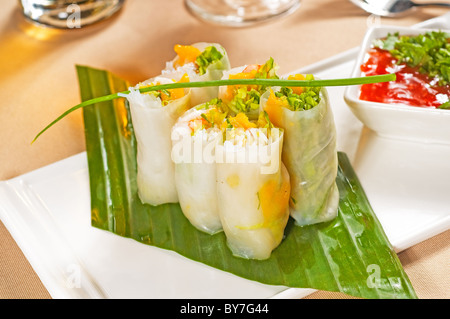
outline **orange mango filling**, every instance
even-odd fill
[[[280,225],[284,224],[289,216],[287,212],[289,205],[291,188],[289,180],[285,180],[280,184],[272,179],[266,182],[260,189],[258,193],[259,207],[261,209],[263,217],[263,222],[259,224],[249,227],[237,227],[241,229],[250,229],[269,228],[276,239],[279,238],[283,235],[284,229]]]
[[[242,128],[246,130],[246,129],[255,128],[257,127],[257,125],[249,120],[247,116],[243,113],[239,113],[234,117],[230,117],[229,119],[229,123],[235,128]]]
[[[272,124],[276,126],[277,127],[283,127],[282,112],[282,108],[285,107],[289,107],[288,101],[286,99],[282,99],[277,97],[276,96],[272,90],[266,104],[265,109],[264,109],[267,113]]]
[[[181,98],[185,96],[185,92],[184,88],[178,88],[174,89],[169,89],[165,91],[162,90],[157,92],[161,93],[160,94],[160,98],[163,103],[161,104],[165,105],[174,100]],[[189,82],[189,76],[185,73],[180,80],[175,83],[182,83]],[[149,84],[147,85],[141,85],[138,87],[142,88],[140,89],[152,86],[160,85],[162,84],[158,81],[159,82]],[[147,92],[147,94],[151,94],[153,92]]]
[[[161,97],[162,101],[166,100],[169,101],[178,99],[185,96],[185,89],[183,88],[175,88],[177,89],[172,89],[166,90],[169,92],[169,96],[162,92]],[[179,81],[176,82],[178,83],[184,83],[189,82],[189,76],[185,73]]]
[[[262,211],[264,217],[264,221],[262,227],[273,227],[272,231],[276,230],[277,224],[284,221],[289,204],[290,196],[290,185],[289,181],[284,180],[280,185],[273,179],[268,181],[263,185],[259,191],[259,195],[260,207]]]
[[[294,75],[290,75],[288,78],[288,80],[305,80],[305,77],[301,74],[296,74]],[[303,88],[301,87],[291,87],[289,88],[293,90],[293,93],[300,95],[303,92]]]
[[[179,67],[184,65],[188,63],[195,63],[195,62],[197,58],[201,53],[201,51],[193,46],[187,45],[180,45],[178,44],[174,46],[174,50],[177,54],[178,55],[178,59],[174,62],[174,67]]]

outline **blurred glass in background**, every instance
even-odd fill
[[[300,5],[300,0],[185,0],[185,5],[189,12],[201,20],[207,22],[220,25],[234,27],[244,27],[278,18],[286,16],[296,11]]]
[[[27,19],[46,26],[62,29],[69,29],[80,28],[103,20],[111,16],[115,13],[123,6],[124,0],[19,0],[20,5],[23,9],[23,13]]]

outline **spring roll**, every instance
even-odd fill
[[[215,146],[222,141],[223,131],[226,115],[221,107],[221,100],[215,99],[207,103],[192,108],[179,118],[172,130],[172,158],[175,163],[175,182],[178,193],[179,201],[183,213],[193,226],[206,233],[213,234],[221,231],[222,227],[219,215],[219,209],[217,197],[215,151]]]
[[[229,113],[235,115],[239,113],[243,113],[251,120],[257,120],[259,116],[260,97],[267,89],[267,87],[259,85],[233,85],[231,86],[221,86],[219,89],[219,98],[226,104],[229,109]],[[228,71],[224,72],[222,79],[256,79],[260,78],[269,79],[274,79],[278,78],[277,73],[278,67],[271,57],[267,62],[261,65],[257,64],[246,65],[234,68]]]
[[[339,193],[335,182],[338,165],[336,143],[336,130],[327,92],[325,88],[316,88],[282,87],[267,91],[261,98],[261,108],[266,111],[272,123],[276,126],[284,129],[285,134],[283,154],[282,159],[288,170],[291,182],[291,190],[290,213],[298,225],[305,225],[314,224],[331,220],[336,217],[339,201]],[[291,75],[289,79],[302,80],[306,78],[302,75]],[[311,75],[307,75],[306,79],[311,80],[315,78]]]
[[[179,116],[186,112],[190,106],[190,91],[183,89],[175,89],[145,93],[141,93],[137,90],[147,86],[171,83],[175,81],[162,77],[155,77],[139,84],[135,87],[130,89],[130,93],[125,96],[129,102],[133,127],[137,142],[137,184],[139,196],[142,202],[155,206],[167,203],[178,203],[178,197],[175,182],[175,168],[171,158],[171,130]],[[182,81],[188,81],[187,77],[183,77]]]
[[[289,204],[290,186],[289,175],[281,160],[281,155],[283,140],[283,131],[250,122],[244,113],[239,113],[234,117],[229,117],[227,121],[230,127],[226,130],[226,138],[222,145],[217,146],[216,152],[217,158],[217,191],[220,217],[228,245],[234,255],[242,258],[262,260],[269,258],[273,250],[281,243],[289,216]]]
[[[178,55],[171,61],[166,63],[166,66],[160,75],[179,80],[186,72],[192,82],[218,80],[222,78],[223,72],[230,69],[230,63],[226,51],[221,45],[214,43],[209,43],[201,42],[190,45],[175,45],[174,50]],[[218,97],[218,87],[206,87],[204,88],[193,88],[191,91],[191,102],[193,106],[205,103],[213,99]]]

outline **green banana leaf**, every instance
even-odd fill
[[[146,244],[173,251],[185,257],[250,280],[256,281],[264,284],[342,292],[352,296],[364,298],[417,298],[413,288],[367,199],[363,189],[346,155],[339,152],[339,165],[337,179],[340,195],[339,216],[333,221],[315,225],[300,227],[290,220],[285,231],[285,238],[269,259],[263,261],[249,260],[233,256],[227,246],[224,232],[212,235],[198,231],[184,216],[178,204],[167,204],[155,207],[141,203],[137,195],[136,176],[136,143],[130,113],[126,99],[119,99],[86,107],[83,111],[91,193],[92,226]],[[128,89],[129,83],[105,71],[83,66],[77,66],[82,101]]]

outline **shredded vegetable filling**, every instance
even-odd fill
[[[198,48],[190,45],[175,45],[174,50],[177,54],[178,58],[174,63],[174,67],[181,67],[189,63],[193,63],[196,68],[196,72],[201,75],[205,74],[207,69],[210,65],[219,61],[223,58],[223,54],[218,51],[216,47],[212,46],[207,47],[202,53]]]
[[[183,88],[176,88],[174,89],[160,90],[154,91],[150,91],[143,94],[153,95],[154,97],[162,99],[161,100],[162,107],[167,105],[172,101],[176,100],[185,96],[185,92]],[[140,89],[152,86],[160,85],[162,84],[158,81],[159,82],[153,82],[149,84],[140,84],[139,87]],[[184,74],[182,78],[177,82],[173,82],[176,83],[180,83],[189,82],[189,78],[187,74]]]
[[[228,107],[235,113],[253,111],[259,109],[260,98],[262,94],[266,90],[266,86],[256,85],[233,85],[228,87],[223,101],[226,102]],[[253,64],[248,66],[240,73],[229,75],[229,79],[278,79],[276,72],[277,67],[271,57],[265,64],[261,65]]]

